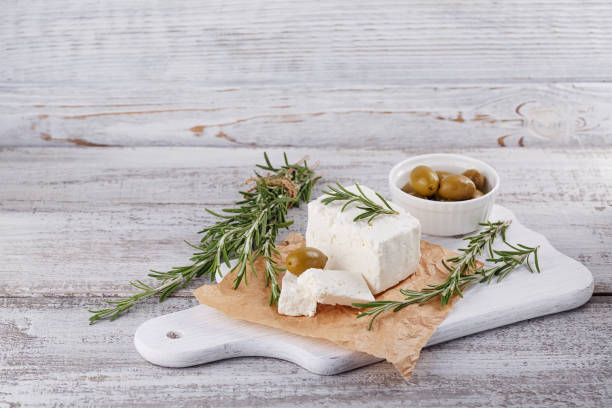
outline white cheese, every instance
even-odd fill
[[[278,303],[278,313],[280,314],[292,316],[314,316],[317,306],[317,302],[312,293],[298,284],[296,276],[287,271],[283,277],[281,294]]]
[[[390,203],[393,208],[398,211],[400,215],[380,215],[369,224],[366,220],[352,221],[362,210],[356,208],[359,204],[355,202],[340,212],[344,202],[335,202],[325,205],[320,201],[324,195],[308,204],[308,224],[306,234],[306,245],[317,248],[328,256],[326,268],[340,270],[356,271],[362,274],[373,294],[377,294],[395,285],[416,271],[420,256],[420,239],[421,231],[419,221],[396,204]],[[373,190],[363,186],[359,186],[368,198],[376,202],[381,203]],[[346,188],[350,191],[357,192],[355,186]]]
[[[362,275],[358,272],[343,270],[335,270],[311,268],[303,272],[297,279],[298,285],[310,292],[319,303],[334,305],[338,304],[351,306],[354,303],[362,303],[375,301]]]

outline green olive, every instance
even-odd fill
[[[407,183],[402,189],[402,191],[418,198],[426,199],[429,198],[420,194],[415,191],[414,190],[410,184],[411,183]]]
[[[439,180],[438,176],[434,170],[429,167],[421,165],[414,168],[410,175],[410,183],[413,189],[418,193],[424,196],[430,196],[436,193],[438,189],[439,185]]]
[[[478,170],[474,169],[469,169],[464,172],[463,171],[463,175],[471,179],[475,185],[477,189],[482,191],[486,183],[486,180],[484,176]]]
[[[325,266],[328,258],[324,253],[317,249],[312,247],[302,247],[289,253],[285,261],[288,270],[295,275],[299,275],[308,269],[313,268],[323,269]]]
[[[476,189],[472,198],[478,198],[484,195],[485,194],[481,191],[477,189],[477,191]]]
[[[449,172],[443,171],[436,171],[437,174],[440,181],[444,178],[448,176],[454,174]]]
[[[458,200],[466,200],[472,198],[476,189],[475,185],[471,179],[463,175],[451,175],[444,178],[440,184],[439,194],[443,199]]]

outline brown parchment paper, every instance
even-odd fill
[[[269,291],[264,282],[264,261],[260,259],[254,263],[257,277],[253,276],[252,271],[248,271],[248,285],[241,284],[235,291],[233,287],[233,272],[217,285],[204,285],[193,291],[200,302],[216,309],[233,318],[249,321],[281,329],[296,334],[329,340],[345,348],[367,353],[391,362],[406,379],[410,377],[421,350],[436,329],[449,313],[454,299],[445,307],[441,307],[439,301],[433,301],[422,306],[411,305],[396,313],[388,312],[377,318],[371,331],[366,330],[370,317],[355,318],[359,310],[346,306],[335,306],[319,304],[315,317],[292,317],[278,314],[276,306],[269,306]],[[421,241],[421,258],[417,271],[412,275],[397,285],[376,296],[376,300],[402,300],[400,288],[418,290],[430,284],[438,284],[446,278],[447,272],[441,264],[442,260],[456,255],[453,251],[425,241]],[[287,254],[296,249],[305,245],[305,238],[298,234],[292,233],[276,247],[280,252],[280,265],[284,267],[284,260]]]

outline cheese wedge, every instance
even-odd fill
[[[374,298],[361,274],[355,271],[320,269],[312,268],[305,271],[298,277],[297,281],[298,285],[311,294],[318,303],[334,305],[338,304],[350,306],[354,303],[362,303],[374,301]]]
[[[420,242],[421,230],[419,221],[396,204],[390,203],[393,208],[398,211],[399,215],[380,215],[369,224],[366,220],[352,221],[356,216],[363,212],[358,207],[360,203],[353,203],[341,211],[344,202],[333,202],[328,205],[321,203],[323,196],[308,204],[308,222],[306,234],[306,245],[319,249],[329,257],[325,268],[357,272],[362,274],[373,294],[377,294],[395,285],[409,276],[416,270],[420,257]],[[373,201],[382,204],[375,192],[365,186],[360,186],[365,195]],[[349,186],[347,190],[357,193],[356,186]]]

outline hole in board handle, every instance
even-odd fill
[[[166,337],[167,337],[171,339],[177,339],[182,337],[181,333],[173,331],[170,331],[166,333]]]

